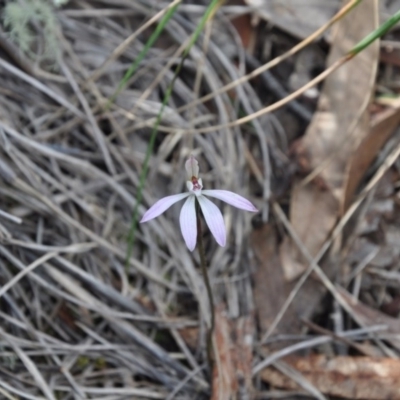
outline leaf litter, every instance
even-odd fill
[[[186,250],[177,228],[178,208],[139,230],[130,263],[125,267],[126,241],[150,131],[172,76],[171,67],[179,61],[183,40],[193,32],[204,5],[183,3],[163,34],[109,110],[103,107],[142,48],[153,26],[148,22],[163,9],[158,2],[101,1],[71,2],[55,12],[59,24],[58,41],[62,55],[52,67],[44,60],[31,61],[17,50],[7,36],[1,32],[0,87],[0,271],[1,323],[0,394],[6,398],[114,399],[133,398],[230,398],[289,397],[295,392],[323,399],[330,395],[361,399],[367,389],[361,366],[370,367],[371,385],[384,384],[392,399],[397,397],[391,373],[377,374],[389,364],[392,371],[398,369],[399,260],[397,225],[399,166],[396,160],[398,108],[379,108],[369,124],[368,102],[375,82],[374,69],[378,61],[376,44],[333,75],[323,88],[317,111],[301,143],[307,173],[316,169],[319,175],[304,186],[296,177],[291,196],[286,196],[296,164],[289,159],[288,146],[302,132],[301,123],[285,124],[292,111],[303,121],[313,100],[306,97],[280,113],[260,118],[253,125],[222,129],[206,135],[190,134],[191,130],[227,123],[258,110],[265,103],[284,96],[299,70],[311,77],[313,71],[303,71],[301,58],[283,63],[280,71],[243,85],[190,108],[181,107],[240,78],[255,65],[245,54],[240,38],[247,37],[247,50],[257,55],[258,30],[247,21],[242,34],[234,31],[229,20],[237,6],[222,7],[209,29],[208,45],[201,41],[193,48],[178,79],[161,122],[155,150],[150,160],[150,173],[139,210],[141,214],[159,198],[181,191],[186,177],[178,172],[191,152],[200,160],[205,185],[235,191],[253,200],[263,212],[257,221],[228,207],[223,209],[229,244],[224,248],[217,247],[206,233],[207,252],[216,301],[218,360],[211,375],[206,366],[204,328],[210,312],[196,257]],[[321,283],[313,274],[298,292],[298,285],[311,261],[304,256],[292,258],[296,245],[290,240],[279,209],[288,209],[293,234],[297,234],[313,257],[349,212],[358,193],[365,199],[352,215],[353,229],[346,229],[331,249],[321,266],[332,271]],[[375,16],[366,0],[349,20],[337,24],[330,55],[372,31]],[[359,37],[350,39],[355,16],[365,21]],[[274,40],[283,33],[273,27],[266,44],[274,45]],[[44,43],[39,23],[34,41],[39,50]],[[329,98],[338,95],[336,78],[347,91],[343,99]],[[349,393],[341,383],[353,378],[355,390]],[[354,80],[344,76],[347,67],[359,72]],[[263,85],[273,88],[271,98],[263,95]],[[343,149],[339,145],[341,140],[354,145]],[[362,353],[366,357],[354,357],[350,350]],[[356,136],[354,142],[338,135]],[[380,181],[373,191],[367,184]],[[355,365],[351,372],[342,365]],[[344,381],[334,380],[340,372]],[[325,325],[319,331],[314,322]],[[240,12],[251,10],[243,4]]]

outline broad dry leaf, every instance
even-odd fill
[[[237,386],[236,387],[236,399],[246,399],[250,400],[254,398],[254,393],[252,371],[253,357],[254,335],[255,326],[254,325],[254,319],[252,315],[248,315],[239,318],[231,322],[231,335],[234,339],[234,344],[232,351],[234,361]]]
[[[260,229],[254,230],[251,234],[250,243],[254,257],[253,261],[254,301],[260,328],[264,333],[268,330],[285,301],[293,285],[285,279],[279,257],[279,251],[276,228],[271,224],[265,224]],[[286,334],[298,332],[301,327],[301,323],[296,317],[296,310],[293,304],[288,310],[278,327],[276,333],[284,333]]]
[[[254,300],[260,329],[265,333],[274,321],[289,295],[296,285],[296,282],[289,282],[286,278],[283,268],[281,266],[281,260],[289,254],[284,242],[279,248],[276,229],[272,224],[266,224],[261,228],[253,231],[250,239],[250,243],[254,257],[253,262]],[[315,297],[321,297],[324,293],[324,288],[317,282],[313,279],[308,279],[303,285],[297,295],[297,299],[287,309],[274,332],[283,334],[298,333],[302,327],[301,317],[308,318],[314,309]],[[270,351],[280,349],[288,344],[284,341],[279,341],[268,345]],[[301,268],[300,264],[291,266],[292,270],[288,273],[295,274],[297,268]]]
[[[302,149],[302,158],[306,160],[311,170],[321,168],[317,179],[306,185],[296,184],[292,193],[290,213],[291,224],[312,256],[316,255],[332,230],[339,215],[340,207],[343,198],[347,172],[353,154],[369,132],[369,119],[367,107],[371,97],[376,74],[378,55],[378,43],[374,43],[356,57],[327,78],[323,88],[316,113],[298,148]],[[378,26],[377,0],[360,2],[357,8],[343,18],[337,25],[333,43],[328,61],[329,66],[345,54],[358,42]],[[293,242],[289,253],[294,262],[308,264],[303,258]],[[286,257],[287,263],[291,257]]]
[[[216,400],[220,399],[224,400],[228,400],[233,397],[235,390],[235,376],[234,365],[231,352],[232,346],[229,323],[226,314],[221,307],[215,307],[215,324],[214,339],[215,346],[212,347],[218,354],[214,356],[214,365],[212,381],[212,400]]]
[[[324,355],[316,355],[307,357],[291,357],[285,358],[285,362],[302,374],[302,376],[323,393],[327,395],[350,399],[364,399],[373,400],[400,399],[400,360],[388,358],[355,357],[345,356],[330,358]],[[295,382],[271,367],[261,371],[261,378],[273,386],[290,390],[298,390],[299,386]]]
[[[228,320],[224,307],[220,306],[216,308],[214,339],[215,347],[218,353],[215,357],[212,382],[212,400],[226,400],[244,398],[249,399],[253,399],[252,376],[251,370],[252,366],[253,339],[254,329],[251,315],[232,320]]]
[[[344,214],[348,208],[351,202],[357,188],[371,163],[376,157],[381,148],[393,133],[400,123],[400,105],[396,108],[392,109],[388,109],[379,114],[371,123],[369,134],[367,136],[362,142],[354,154],[348,167],[348,171],[346,174],[346,181],[341,214]]]

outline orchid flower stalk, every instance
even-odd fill
[[[217,243],[223,247],[226,243],[226,230],[222,214],[218,207],[206,197],[212,197],[223,201],[237,208],[253,212],[258,212],[257,208],[249,201],[243,197],[230,191],[224,190],[203,190],[202,180],[199,176],[199,170],[198,161],[191,155],[185,164],[187,175],[187,180],[186,184],[188,192],[173,195],[165,197],[156,202],[143,216],[140,222],[141,224],[157,217],[163,213],[174,204],[181,200],[186,199],[180,214],[180,227],[186,245],[190,251],[194,251],[197,241],[196,201],[198,202],[205,220],[209,228]]]

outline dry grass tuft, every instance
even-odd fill
[[[0,215],[0,296],[1,393],[8,398],[86,399],[159,398],[199,398],[210,390],[204,372],[204,343],[196,350],[188,347],[181,335],[182,329],[204,325],[209,316],[204,286],[197,267],[197,255],[192,256],[184,246],[178,226],[178,206],[151,223],[140,227],[128,268],[124,266],[126,243],[140,173],[151,128],[172,75],[171,67],[178,62],[182,43],[193,32],[202,8],[186,6],[171,21],[163,35],[109,111],[104,111],[104,105],[143,46],[153,25],[123,47],[120,55],[113,55],[114,50],[160,10],[159,1],[104,1],[69,2],[67,7],[55,12],[59,23],[59,58],[53,67],[31,63],[1,34],[0,41],[8,56],[0,60],[0,209],[22,220],[21,224]],[[194,47],[174,88],[174,92],[163,117],[145,188],[141,213],[159,197],[181,191],[184,187],[183,160],[192,152],[199,157],[205,186],[227,188],[249,197],[249,173],[245,156],[250,154],[249,146],[257,144],[267,172],[263,197],[269,197],[269,163],[266,140],[274,134],[273,126],[267,117],[255,121],[253,126],[222,130],[203,136],[190,134],[191,129],[225,123],[236,119],[240,112],[253,113],[262,103],[248,83],[239,87],[236,93],[218,95],[206,105],[200,104],[181,113],[179,107],[238,78],[245,70],[243,49],[225,14],[220,13],[209,32],[209,39]],[[232,317],[251,310],[251,288],[246,264],[247,252],[246,239],[251,217],[226,206],[224,210],[230,245],[219,249],[212,240],[207,240],[210,271],[218,301],[227,300]],[[42,27],[35,25],[35,45],[39,50],[44,42]]]

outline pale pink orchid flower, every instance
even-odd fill
[[[188,178],[186,184],[189,191],[185,193],[178,194],[165,197],[156,202],[143,216],[140,222],[141,224],[157,217],[163,213],[175,203],[186,198],[180,214],[180,226],[183,237],[189,250],[193,251],[196,245],[197,239],[197,222],[195,204],[196,199],[199,204],[206,222],[215,239],[220,246],[224,247],[226,243],[226,230],[222,214],[218,207],[205,196],[214,197],[240,209],[254,212],[258,212],[257,208],[249,201],[243,197],[235,193],[225,190],[203,190],[202,179],[198,177],[199,171],[198,161],[191,155],[185,164]]]

